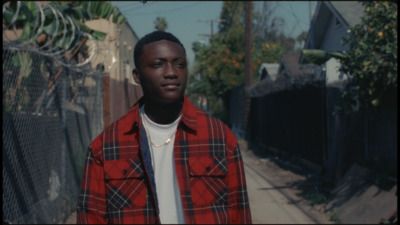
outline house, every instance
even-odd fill
[[[300,53],[285,53],[281,58],[281,59],[278,70],[278,74],[282,74],[293,75],[297,74],[299,69],[298,64]]]
[[[339,63],[333,59],[327,62],[325,66],[320,66],[307,62],[301,53],[286,53],[281,58],[277,78],[273,81],[266,79],[262,79],[246,91],[252,102],[249,118],[257,118],[249,121],[249,127],[250,136],[256,140],[264,141],[265,145],[275,147],[281,150],[289,152],[294,148],[299,156],[317,164],[325,169],[329,180],[334,180],[342,175],[340,169],[347,169],[344,161],[335,161],[334,156],[345,147],[347,148],[359,140],[350,140],[349,144],[341,139],[353,137],[349,134],[359,128],[355,126],[346,137],[337,132],[342,128],[337,126],[337,122],[332,115],[336,102],[341,98],[338,89],[327,88],[338,82],[342,82],[343,78],[338,70]],[[360,22],[364,11],[363,5],[358,2],[318,2],[308,36],[305,42],[305,49],[319,49],[327,51],[346,51],[350,46],[341,43],[342,38],[347,35],[347,28]],[[280,131],[279,135],[275,133],[268,133],[261,128],[266,127],[273,130]],[[291,138],[291,144],[284,141]],[[286,114],[286,118],[282,120],[281,116]],[[309,134],[313,134],[314,138],[310,138]],[[281,126],[287,127],[281,131]],[[281,122],[276,124],[276,120]]]
[[[258,80],[259,82],[264,79],[268,79],[275,80],[277,76],[278,72],[279,64],[275,63],[262,63],[259,70],[259,76]]]
[[[364,7],[361,2],[351,1],[321,1],[317,3],[315,12],[311,21],[310,28],[305,42],[304,49],[318,49],[326,51],[346,51],[350,48],[348,43],[342,43],[342,39],[347,36],[349,27],[357,24],[361,22],[361,18],[364,14]],[[324,104],[325,112],[324,116],[326,137],[324,151],[326,156],[324,165],[327,169],[328,176],[336,180],[340,179],[343,175],[339,168],[347,166],[342,164],[341,160],[336,161],[332,159],[332,155],[342,154],[341,151],[346,146],[342,146],[344,137],[339,134],[337,130],[340,129],[336,118],[332,116],[332,112],[335,110],[335,106],[340,98],[340,89],[343,88],[346,77],[339,71],[340,65],[339,60],[332,58],[320,67],[325,71],[322,75],[325,77],[324,100]],[[302,54],[299,59],[299,64],[304,64],[309,63]],[[350,132],[350,128],[347,128],[348,132]],[[343,123],[341,126],[345,126]]]
[[[281,58],[279,64],[264,63],[260,65],[259,74],[259,81],[250,87],[247,91],[250,97],[257,97],[264,96],[271,93],[284,90],[290,88],[294,86],[298,87],[316,80],[321,79],[320,72],[313,68],[313,64],[298,64],[300,53],[285,53]]]
[[[317,3],[315,12],[311,22],[309,33],[305,42],[304,49],[318,49],[326,51],[346,51],[349,47],[348,43],[345,44],[341,42],[344,37],[348,35],[348,31],[349,27],[361,23],[361,17],[365,14],[364,7],[361,2],[355,1],[321,1]],[[326,62],[326,81],[327,85],[337,85],[343,82],[346,78],[338,69],[340,65],[337,59],[332,58]],[[301,54],[299,61],[300,64],[304,64],[308,61]]]
[[[334,200],[327,205],[327,212],[336,214],[342,223],[379,223],[397,216],[397,180],[388,176],[389,171],[397,171],[397,128],[396,124],[397,118],[397,91],[387,92],[385,102],[375,109],[369,111],[363,110],[344,115],[333,115],[336,105],[341,99],[341,90],[344,86],[346,78],[339,70],[340,62],[334,58],[330,58],[321,68],[325,71],[325,84],[323,90],[323,133],[323,153],[324,179],[329,180],[335,184],[335,189],[331,192],[334,196]],[[361,2],[351,1],[319,1],[312,19],[308,36],[303,49],[318,49],[326,51],[335,51],[346,52],[350,47],[348,43],[341,43],[342,39],[348,35],[349,28],[361,23],[361,19],[365,14],[365,7]],[[383,179],[394,180],[396,185],[389,191],[377,187],[377,183],[373,184],[369,183],[372,169],[379,171],[383,167],[387,169],[379,174]],[[300,64],[308,63],[302,54],[299,61]],[[361,166],[364,161],[369,163],[368,169]]]
[[[321,1],[317,3],[315,12],[311,21],[310,28],[304,45],[304,49],[318,49],[326,51],[345,51],[349,49],[349,43],[342,43],[342,39],[347,36],[349,27],[357,24],[361,22],[361,18],[364,14],[364,7],[361,2],[351,1]],[[346,148],[343,144],[345,137],[337,131],[346,126],[343,122],[332,116],[332,112],[335,110],[335,106],[340,98],[340,89],[344,86],[345,76],[339,71],[340,65],[339,61],[335,58],[331,58],[320,68],[324,70],[323,75],[325,80],[323,95],[324,103],[324,132],[326,132],[323,149],[325,157],[324,160],[324,166],[327,170],[327,176],[336,183],[343,175],[341,171],[345,166],[341,160],[334,160],[334,155],[343,154],[341,149]],[[300,54],[299,63],[304,65],[308,63],[304,56]],[[351,132],[349,127],[347,127],[348,132]],[[350,140],[354,143],[357,141]],[[356,127],[351,128],[356,130]],[[349,134],[347,137],[351,137]]]

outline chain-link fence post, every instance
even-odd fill
[[[68,135],[67,130],[67,104],[66,106],[67,98],[67,75],[66,68],[63,68],[63,69],[59,82],[60,92],[59,90],[60,95],[59,100],[60,98],[61,123],[62,135],[61,150],[61,157],[60,161],[61,173],[61,188],[60,192],[61,192],[63,197],[67,196],[66,195],[66,180],[67,178],[66,173],[67,145],[67,140],[68,142],[67,135]]]

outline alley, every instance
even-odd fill
[[[287,223],[294,224],[305,223],[309,224],[315,222],[301,211],[297,206],[293,204],[289,204],[288,199],[283,195],[260,174],[250,165],[245,165],[245,172],[246,170],[248,188],[251,210],[252,211],[253,223],[272,223],[277,224]]]
[[[333,222],[320,212],[305,203],[296,193],[296,188],[290,186],[290,183],[285,182],[288,180],[294,182],[303,179],[303,177],[291,173],[273,165],[271,162],[266,166],[266,159],[261,159],[254,155],[251,151],[246,149],[245,144],[242,142],[243,147],[242,152],[244,163],[248,191],[253,222],[255,224],[332,224]],[[279,181],[279,177],[286,178]]]

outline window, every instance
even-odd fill
[[[338,29],[342,27],[342,25],[339,19],[336,17],[335,20],[335,29]]]

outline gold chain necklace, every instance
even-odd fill
[[[156,147],[160,147],[170,143],[172,139],[172,138],[175,134],[175,132],[173,132],[171,136],[164,141],[164,143],[160,144],[156,144],[152,142],[150,133],[147,128],[147,122],[146,122],[144,117],[143,114],[145,112],[141,112],[141,116],[143,124],[144,127],[148,138],[151,144]]]

